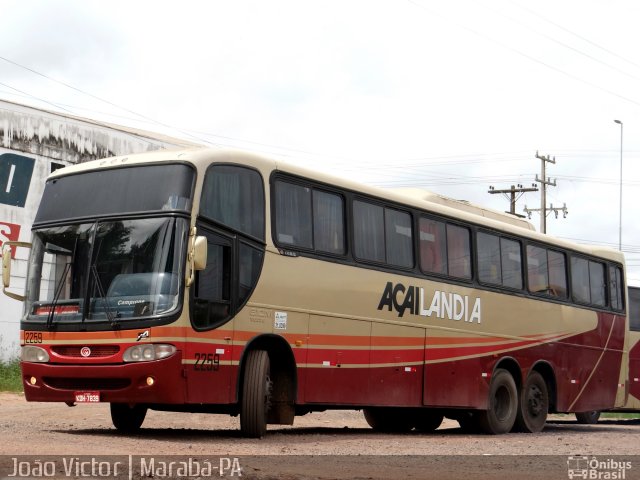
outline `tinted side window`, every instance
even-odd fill
[[[606,306],[605,269],[603,264],[589,260],[589,273],[590,287],[591,303],[598,306]]]
[[[275,183],[275,196],[276,236],[278,243],[310,249],[312,248],[312,220],[311,197],[311,189],[307,187],[277,180]]]
[[[318,251],[335,254],[345,254],[344,219],[344,204],[343,199],[340,195],[315,190],[313,193],[313,212],[314,234],[314,247]]]
[[[428,273],[447,274],[446,230],[444,222],[434,220],[423,217],[419,221],[420,235],[420,265],[423,272]]]
[[[573,295],[575,301],[583,303],[587,303],[598,306],[606,306],[606,292],[605,269],[604,264],[579,257],[572,257],[571,262],[572,272],[571,272]]]
[[[628,312],[630,329],[633,331],[640,331],[640,288],[629,287],[628,291],[629,299]]]
[[[224,165],[213,165],[207,171],[204,182],[200,206],[200,214],[219,223],[245,234],[252,236],[259,239],[264,239],[264,224],[265,220],[264,207],[264,193],[261,176],[255,171],[244,167]]]
[[[564,253],[548,250],[549,287],[555,296],[566,298],[568,294],[567,283],[567,273],[565,255]]]
[[[567,294],[566,267],[565,255],[563,253],[536,246],[530,245],[527,248],[527,265],[528,287],[529,291],[533,293],[540,293],[560,298],[566,298]]]
[[[477,236],[478,273],[479,280],[484,283],[502,285],[502,271],[501,264],[500,241],[498,236],[485,233],[479,232]]]
[[[448,267],[449,275],[460,278],[467,279],[471,279],[471,260],[470,237],[470,233],[469,229],[463,227],[447,224],[446,228],[447,232],[447,245]]]
[[[373,261],[383,263],[385,260],[385,251],[384,212],[383,207],[356,200],[353,204],[354,244],[354,253],[358,259]]]
[[[402,267],[412,267],[414,263],[413,258],[412,224],[411,217],[408,213],[395,210],[389,208],[385,208],[385,229],[386,251],[386,260],[389,264]]]
[[[590,303],[591,299],[589,283],[589,267],[588,262],[586,259],[579,257],[571,257],[571,282],[573,297],[574,300],[581,303]]]
[[[547,258],[546,249],[540,247],[529,245],[527,248],[527,264],[528,286],[529,291],[533,293],[548,293],[549,285]]]
[[[509,239],[501,238],[500,242],[501,248],[502,274],[502,282],[504,286],[518,289],[522,289],[522,264],[520,243]]]
[[[624,310],[624,303],[622,293],[622,273],[620,267],[609,266],[609,287],[611,302],[611,307],[616,310]]]
[[[232,255],[231,240],[199,228],[199,234],[207,236],[207,265],[205,270],[196,272],[194,285],[192,289],[193,298],[192,305],[192,322],[195,328],[200,329],[212,328],[224,322],[232,313],[231,290],[232,268]]]

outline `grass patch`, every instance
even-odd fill
[[[11,360],[0,360],[0,391],[22,392],[23,390],[19,360],[17,359],[13,359]]]
[[[640,413],[636,413],[632,412],[633,413],[625,412],[603,412],[601,416],[602,419],[635,419],[640,418]]]

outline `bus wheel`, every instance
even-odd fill
[[[241,406],[240,418],[241,432],[245,437],[256,438],[260,438],[265,435],[267,427],[267,417],[270,406],[271,400],[272,383],[270,377],[270,365],[268,353],[264,350],[253,350],[247,355],[243,381],[243,392]]]
[[[481,427],[484,432],[490,434],[501,434],[509,432],[512,428],[515,422],[518,408],[518,397],[515,383],[511,375],[507,370],[501,369],[497,369],[494,374],[490,385],[487,411],[478,411],[478,420]]]
[[[520,398],[516,421],[516,426],[519,431],[530,433],[536,433],[542,431],[545,425],[548,413],[549,401],[548,392],[545,380],[540,373],[533,371],[529,375],[524,384]]]
[[[415,425],[415,429],[421,432],[432,432],[436,430],[441,424],[443,420],[444,416],[440,412],[433,410],[424,409],[416,411]]]
[[[373,407],[375,408],[366,408],[363,410],[365,419],[371,428],[376,431],[390,433],[392,432],[397,433],[409,432],[413,427],[411,415],[409,409],[395,408]]]
[[[583,424],[595,424],[598,422],[601,412],[597,410],[586,412],[580,412],[575,414],[578,423]]]
[[[125,433],[131,433],[139,430],[145,418],[148,409],[142,405],[136,405],[130,406],[129,404],[117,403],[111,403],[110,408],[112,423],[118,431]]]

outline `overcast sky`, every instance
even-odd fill
[[[640,1],[413,0],[321,1],[124,1],[0,0],[0,95],[2,99],[164,133],[207,144],[236,146],[284,157],[288,160],[381,186],[417,186],[500,210],[509,209],[506,197],[486,193],[491,184],[498,190],[516,184],[530,186],[541,169],[535,153],[555,157],[557,164],[548,166],[547,174],[558,183],[548,191],[548,204],[568,207],[567,219],[548,217],[547,233],[584,242],[618,247],[621,127],[613,119],[624,123],[622,241],[629,267],[630,284],[640,285],[640,173]],[[518,210],[541,207],[539,193],[529,193],[518,201]],[[534,212],[532,222],[539,228],[539,215]]]

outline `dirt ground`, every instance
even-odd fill
[[[325,479],[432,478],[567,478],[568,464],[576,458],[628,460],[634,468],[626,469],[624,477],[599,476],[599,478],[640,478],[640,420],[605,420],[596,425],[579,425],[569,416],[552,418],[543,432],[536,434],[511,434],[496,436],[463,433],[455,421],[446,420],[435,433],[385,434],[372,432],[359,411],[330,411],[297,417],[293,427],[272,426],[264,439],[246,439],[239,436],[239,418],[219,415],[149,412],[139,434],[119,435],[112,426],[108,404],[82,405],[71,408],[59,403],[27,403],[20,394],[0,393],[0,452],[5,463],[15,456],[35,455],[80,456],[122,455],[149,456],[179,455],[195,459],[237,458],[244,478],[320,478]],[[604,467],[617,466],[609,461]],[[0,478],[8,474],[0,469]]]

